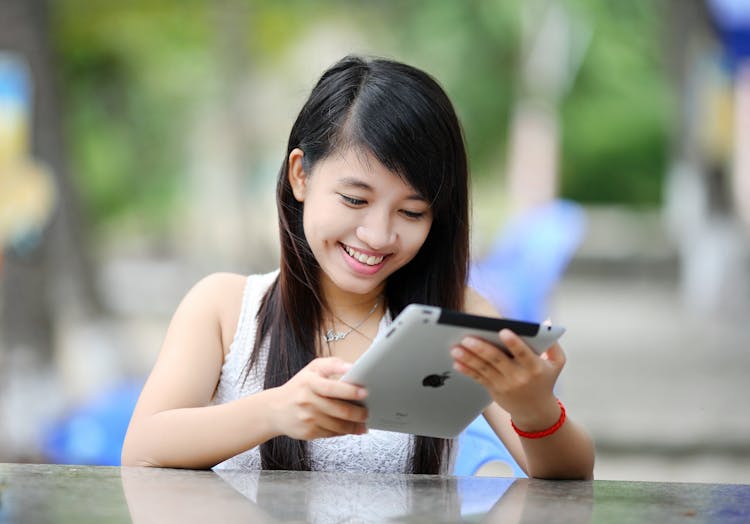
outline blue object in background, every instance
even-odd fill
[[[75,408],[67,415],[54,423],[44,435],[42,450],[51,462],[65,464],[94,465],[120,465],[121,450],[127,428],[135,405],[143,385],[141,380],[122,383],[97,395],[92,399]]]
[[[732,74],[736,73],[737,68],[742,61],[750,60],[750,0],[709,0],[707,4],[715,23],[723,49],[726,62]]]
[[[2,106],[3,110],[17,112],[24,115],[28,115],[30,111],[32,91],[30,75],[27,63],[18,55],[4,51],[0,53],[0,106]]]
[[[458,442],[459,450],[454,471],[455,475],[473,475],[485,464],[496,461],[505,463],[511,468],[513,477],[526,478],[527,476],[495,434],[485,419],[480,415],[460,434]]]
[[[582,241],[586,227],[586,216],[581,206],[573,202],[562,200],[557,200],[545,205],[536,207],[511,220],[497,239],[484,259],[471,265],[468,284],[486,297],[505,317],[536,322],[544,320],[547,314],[547,302],[551,293],[560,280],[572,257]]]
[[[583,239],[586,227],[586,217],[582,207],[570,201],[557,200],[548,204],[533,208],[510,221],[501,234],[485,259],[471,266],[469,284],[491,302],[504,317],[541,323],[546,318],[548,299]],[[482,465],[492,461],[500,461],[508,464],[517,478],[526,476],[483,417],[479,415],[459,437],[459,450],[454,471],[455,475],[474,475]]]

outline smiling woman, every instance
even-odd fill
[[[497,314],[466,286],[469,245],[467,160],[460,126],[448,97],[433,78],[412,66],[388,60],[345,57],[322,75],[293,125],[276,186],[281,246],[280,270],[264,275],[212,275],[197,284],[183,300],[172,320],[161,353],[134,412],[123,449],[123,463],[180,467],[436,473],[449,473],[455,456],[450,440],[367,429],[367,410],[359,402],[368,395],[364,388],[337,380],[410,302],[482,314]],[[486,345],[463,342],[455,360],[456,369],[483,384],[494,401],[485,415],[521,465],[528,465],[533,476],[589,478],[594,452],[587,436],[570,419],[544,443],[526,443],[513,431],[510,417],[524,429],[539,430],[559,419],[559,408],[552,389],[565,361],[561,348],[554,346],[541,358],[513,333],[502,333],[509,355],[498,358]]]

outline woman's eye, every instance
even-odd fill
[[[363,205],[367,203],[365,200],[359,199],[342,194],[340,194],[340,196],[345,203],[354,206],[359,206]]]
[[[420,219],[424,217],[426,213],[422,212],[417,212],[405,210],[401,211],[407,218],[414,219]]]

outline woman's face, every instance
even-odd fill
[[[387,169],[369,153],[354,149],[334,154],[316,164],[310,174],[302,171],[302,151],[296,148],[289,157],[289,176],[295,198],[304,204],[303,211],[304,232],[312,251],[322,270],[321,282],[328,301],[341,294],[372,295],[382,293],[387,278],[414,258],[426,239],[432,223],[432,214],[429,203],[403,180]]]

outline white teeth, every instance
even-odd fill
[[[359,252],[355,250],[348,246],[344,246],[346,251],[349,255],[357,260],[362,263],[368,265],[376,265],[382,262],[385,257],[383,256],[369,256],[365,254]]]

